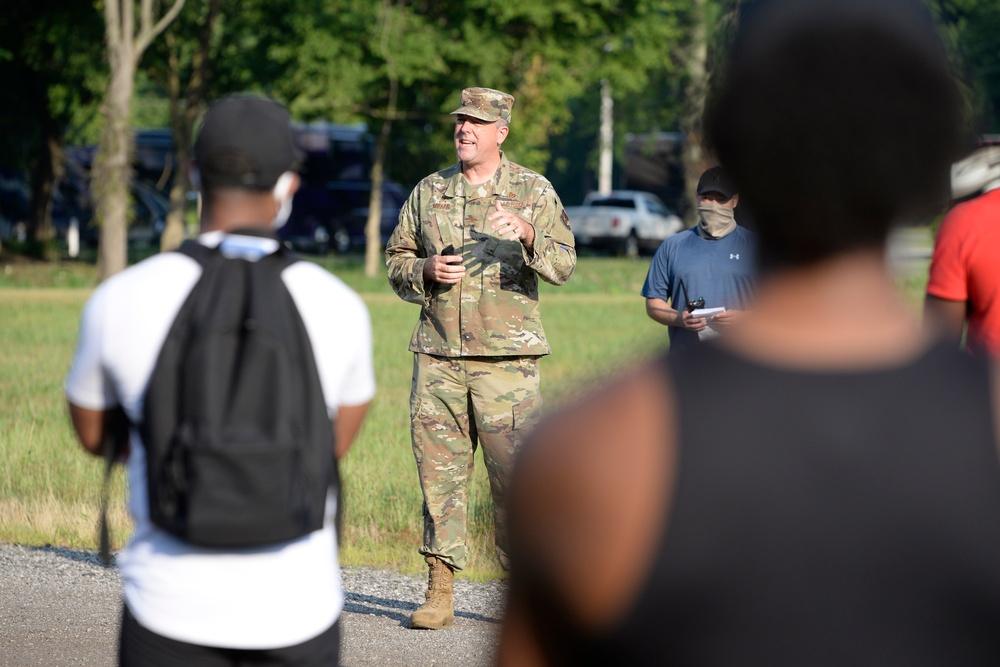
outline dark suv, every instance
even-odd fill
[[[324,254],[332,249],[341,254],[364,246],[371,188],[370,179],[372,139],[364,124],[346,125],[315,123],[296,126],[297,141],[305,156],[301,169],[302,184],[293,201],[293,207],[288,221],[279,234],[297,249]],[[383,244],[396,225],[400,208],[404,202],[407,194],[399,184],[387,180],[382,186],[382,211],[380,230]]]
[[[280,230],[279,235],[298,249],[325,254],[331,249],[338,253],[345,253],[357,248],[363,248],[366,242],[366,229],[371,189],[370,183],[366,182],[331,182],[324,184],[303,184],[293,200],[293,208],[287,224]],[[405,200],[406,192],[396,183],[384,183],[382,190],[382,210],[380,230],[383,245],[396,226],[400,209]]]

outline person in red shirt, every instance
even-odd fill
[[[1000,186],[953,208],[944,219],[936,240],[926,292],[925,314],[929,323],[940,328],[943,334],[959,343],[963,329],[967,322],[966,348],[972,355],[985,354],[1000,356],[1000,244]]]

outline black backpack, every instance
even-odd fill
[[[198,260],[204,271],[177,315],[161,349],[145,395],[142,422],[137,425],[145,446],[150,518],[156,525],[194,545],[224,548],[262,546],[300,537],[322,527],[328,491],[339,492],[339,479],[334,450],[334,435],[308,335],[292,298],[282,280],[280,272],[298,259],[284,247],[256,261],[225,257],[219,250],[187,240],[177,251]]]

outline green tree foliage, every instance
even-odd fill
[[[404,3],[390,4],[387,15],[385,5],[367,0],[345,0],[338,2],[308,1],[304,11],[296,12],[292,28],[301,40],[275,46],[270,56],[284,67],[282,76],[275,80],[275,92],[289,103],[294,116],[304,120],[324,119],[344,123],[366,122],[374,132],[385,120],[414,122],[422,128],[427,122],[438,121],[442,82],[446,79],[449,66],[441,49],[445,36],[437,23]],[[400,98],[392,118],[387,113],[391,78],[397,79]],[[437,154],[418,163],[437,165],[442,147],[439,143]],[[414,154],[427,151],[426,140],[414,146]],[[382,41],[386,29],[391,31],[388,43]]]
[[[285,77],[289,63],[279,55],[289,47],[299,43],[300,35],[296,30],[296,18],[302,8],[287,0],[201,0],[188,3],[164,33],[164,38],[153,43],[143,73],[159,89],[168,109],[167,121],[174,136],[176,162],[169,196],[170,206],[166,228],[161,239],[161,249],[172,249],[183,240],[187,205],[186,194],[190,186],[185,166],[190,158],[196,123],[209,103],[226,93],[251,91],[281,97],[275,89]]]
[[[170,183],[168,212],[165,227],[160,240],[161,250],[171,250],[180,245],[186,235],[185,226],[188,190],[190,186],[187,168],[190,158],[195,124],[206,106],[214,80],[215,65],[224,32],[219,29],[225,11],[235,11],[236,3],[224,0],[208,0],[190,5],[164,31],[163,38],[153,44],[146,75],[166,92],[169,111],[168,121],[175,147],[174,162],[168,166],[172,172],[164,175]]]
[[[511,135],[504,147],[520,163],[543,171],[548,163],[550,139],[567,130],[573,118],[571,102],[587,95],[603,76],[613,80],[617,96],[627,100],[643,93],[655,78],[674,69],[670,51],[678,36],[676,10],[681,0],[630,0],[625,2],[566,0],[551,2],[479,0],[393,3],[395,35],[389,45],[393,71],[400,85],[391,155],[395,175],[409,184],[453,159],[449,112],[458,105],[458,94],[462,87],[478,85],[507,90],[517,98]],[[295,14],[293,32],[302,38],[274,48],[269,54],[285,71],[274,87],[290,103],[294,114],[302,119],[325,118],[340,122],[366,122],[377,126],[386,118],[389,66],[380,46],[381,5],[364,0],[309,1]]]
[[[55,231],[52,224],[53,201],[64,173],[63,146],[68,133],[73,140],[88,136],[87,129],[93,127],[100,90],[104,82],[101,64],[101,23],[98,15],[85,3],[67,3],[56,0],[36,0],[5,5],[3,19],[0,23],[0,41],[7,56],[0,58],[0,86],[5,92],[4,103],[0,108],[0,124],[4,129],[0,142],[0,164],[15,173],[27,175],[31,194],[26,220],[30,253],[42,257],[52,256]]]
[[[132,106],[133,123],[168,119],[168,101],[173,97],[173,115],[192,125],[206,102],[226,92],[250,90],[272,95],[289,104],[296,119],[366,123],[377,136],[386,122],[392,125],[385,149],[387,172],[406,186],[454,159],[449,112],[458,104],[459,89],[475,84],[508,90],[517,97],[513,127],[505,149],[512,158],[549,176],[571,202],[596,185],[599,81],[608,80],[614,96],[616,153],[620,168],[625,134],[683,130],[696,138],[701,96],[742,0],[295,0],[190,0],[166,39],[154,41],[137,76],[137,96],[157,103]],[[107,85],[99,4],[17,0],[7,6],[0,27],[0,80],[8,94],[0,114],[6,133],[0,144],[0,165],[32,173],[33,182],[43,182],[37,211],[52,207],[45,192],[58,175],[38,178],[37,173],[59,170],[48,146],[59,146],[65,136],[73,143],[94,143],[104,119],[96,110],[97,91]],[[1000,5],[994,0],[927,0],[939,15],[968,74],[984,132],[1000,132]],[[394,80],[396,105],[388,107]],[[32,231],[45,238],[44,223]]]
[[[225,92],[254,91],[273,96],[288,104],[299,121],[365,122],[376,137],[384,133],[385,172],[405,187],[455,160],[449,111],[457,106],[461,88],[476,85],[503,89],[516,96],[512,129],[504,148],[511,158],[548,176],[569,204],[596,186],[600,81],[608,80],[614,99],[614,132],[619,182],[626,135],[681,130],[697,149],[701,100],[742,3],[753,0],[293,0],[190,0],[165,39],[154,41],[137,76],[139,97],[158,97],[159,103],[140,107],[168,116],[183,147],[189,147],[191,130],[205,104]],[[0,115],[8,132],[0,144],[0,164],[23,170],[41,165],[48,145],[58,145],[67,132],[74,143],[92,142],[103,117],[95,112],[95,90],[106,85],[98,6],[54,0],[16,1],[0,24],[0,81],[10,93]],[[927,0],[939,15],[968,74],[984,132],[1000,132],[1000,5],[994,0]],[[683,155],[689,182],[712,157],[692,151]]]
[[[622,183],[624,146],[629,135],[650,137],[649,151],[659,150],[655,136],[662,132],[680,132],[687,141],[675,157],[680,172],[688,172],[685,179],[692,182],[712,158],[700,151],[700,119],[706,92],[719,54],[725,47],[731,27],[737,18],[740,0],[679,0],[674,2],[638,3],[626,8],[626,15],[612,30],[616,38],[607,43],[605,68],[589,79],[589,86],[583,95],[570,101],[572,124],[564,135],[553,138],[549,174],[566,200],[574,204],[596,187],[599,78],[607,77],[614,92],[614,128],[617,173],[614,184]]]
[[[643,94],[657,78],[674,70],[670,52],[678,37],[677,9],[687,0],[556,0],[552,2],[479,0],[393,1],[344,0],[336,1],[311,0],[289,19],[297,39],[273,47],[268,56],[283,72],[275,82],[275,91],[290,103],[294,115],[304,119],[324,118],[339,122],[365,122],[386,141],[385,152],[393,175],[408,185],[455,159],[448,113],[458,105],[459,90],[468,86],[485,86],[510,91],[516,98],[512,130],[504,147],[509,156],[528,167],[545,172],[551,156],[552,139],[567,131],[573,119],[573,101],[587,96],[602,77],[612,81],[616,94],[626,100]],[[375,159],[373,182],[382,168],[382,160]],[[638,115],[648,113],[636,104],[630,106]],[[372,219],[376,218],[377,199],[372,198]]]
[[[382,241],[380,233],[382,184],[393,123],[408,116],[408,110],[400,114],[400,91],[409,91],[420,83],[434,80],[445,71],[445,64],[438,51],[432,24],[398,0],[383,0],[379,2],[322,3],[300,26],[305,36],[306,48],[301,52],[287,53],[296,75],[285,80],[284,84],[295,87],[289,91],[293,111],[306,117],[321,116],[343,121],[372,120],[378,128],[378,138],[370,175],[371,187],[367,228],[366,273],[372,277],[380,271]],[[308,53],[315,57],[304,58],[302,53]]]
[[[658,75],[675,69],[670,49],[678,39],[678,11],[682,3],[672,0],[629,0],[618,2],[599,0],[559,0],[552,2],[496,2],[492,0],[469,1],[462,23],[452,22],[451,45],[470,83],[480,78],[510,91],[517,99],[514,122],[506,148],[521,164],[544,171],[551,157],[550,139],[567,131],[574,118],[574,101],[579,102],[579,109],[594,109],[594,138],[599,104],[598,85],[603,78],[610,82],[616,102],[643,96]],[[457,103],[457,93],[449,101],[449,106]],[[459,3],[450,9],[459,12]]]
[[[976,130],[985,133],[1000,133],[1000,4],[993,0],[928,0],[932,7],[937,11],[955,54],[957,65],[964,75],[970,89],[972,104],[977,117]]]

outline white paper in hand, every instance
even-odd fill
[[[693,310],[691,314],[696,318],[703,317],[708,320],[706,328],[698,332],[699,340],[707,340],[718,336],[720,332],[712,327],[710,318],[726,311],[726,307],[712,307]]]

